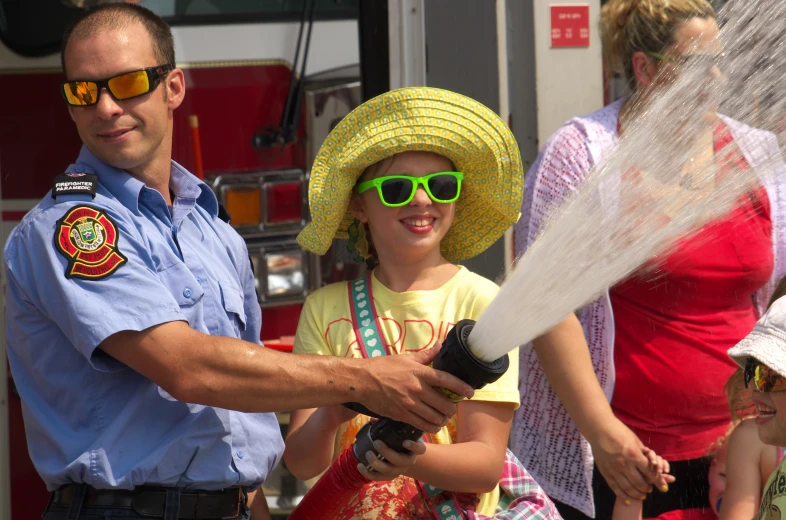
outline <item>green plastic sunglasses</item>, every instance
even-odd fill
[[[360,194],[376,187],[381,201],[386,207],[399,207],[409,204],[413,199],[419,185],[423,185],[426,192],[433,201],[439,203],[453,203],[459,198],[464,174],[459,172],[438,172],[426,176],[418,177],[406,175],[393,175],[381,177],[360,183],[356,186],[355,191]]]

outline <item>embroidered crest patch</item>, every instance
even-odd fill
[[[89,206],[80,205],[73,208],[57,222],[54,239],[57,250],[65,256],[69,262],[65,274],[67,278],[75,278],[97,280],[110,275],[126,262],[127,258],[121,254],[118,248],[118,238],[116,226],[105,213]]]

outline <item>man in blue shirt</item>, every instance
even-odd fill
[[[435,433],[455,412],[455,405],[432,388],[435,384],[469,397],[472,389],[455,378],[427,367],[434,353],[363,360],[287,355],[259,347],[261,316],[246,246],[240,236],[220,218],[218,201],[209,187],[171,160],[172,114],[185,97],[184,72],[174,67],[174,50],[170,28],[149,10],[130,4],[108,4],[89,12],[65,34],[62,61],[67,80],[61,91],[84,145],[76,162],[57,178],[53,190],[20,222],[5,247],[7,283],[7,346],[12,372],[22,399],[31,459],[53,495],[44,519],[119,515],[125,518],[247,518],[246,491],[256,489],[280,460],[283,444],[274,411],[329,406],[356,400],[377,412]]]

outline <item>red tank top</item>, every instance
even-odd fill
[[[741,198],[740,204],[727,218],[709,225],[689,239],[655,268],[641,271],[610,290],[615,322],[615,349],[616,381],[611,405],[616,416],[635,432],[643,443],[669,460],[687,460],[703,456],[710,445],[727,430],[730,417],[722,387],[737,366],[727,357],[727,351],[752,330],[757,318],[751,295],[767,282],[773,269],[770,208],[766,190],[760,188]],[[715,151],[720,160],[731,161],[739,167],[748,167],[724,124],[719,123],[715,132]]]

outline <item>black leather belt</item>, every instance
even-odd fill
[[[213,520],[234,519],[240,516],[247,495],[242,487],[233,487],[224,490],[216,491],[182,491],[180,495],[180,519],[190,519]],[[166,488],[143,486],[130,490],[101,490],[90,487],[87,488],[83,507],[130,509],[142,516],[154,518],[163,518],[166,502]],[[67,508],[71,506],[78,486],[73,483],[59,488],[52,493],[50,506]]]

